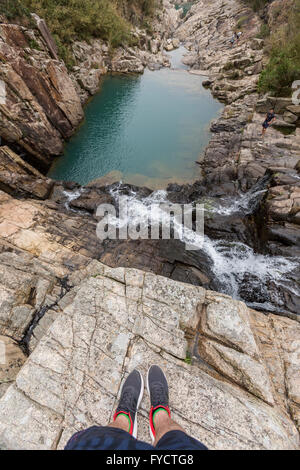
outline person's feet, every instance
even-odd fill
[[[159,367],[154,365],[150,367],[147,376],[147,387],[150,398],[151,406],[150,414],[149,418],[150,426],[150,433],[153,443],[155,440],[156,433],[155,430],[155,418],[157,414],[163,413],[168,414],[169,419],[171,417],[169,407],[169,393],[167,380],[163,372]]]
[[[128,421],[128,431],[133,437],[137,438],[137,413],[143,396],[144,386],[143,378],[138,370],[134,370],[134,371],[130,373],[125,382],[123,386],[119,403],[113,419],[115,422],[118,417],[125,417]]]

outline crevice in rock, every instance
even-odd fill
[[[52,450],[57,450],[57,448],[59,444],[63,433],[65,429],[64,428],[63,426],[59,431],[57,437],[54,441],[53,445],[52,446]]]
[[[70,291],[72,287],[68,283],[68,277],[66,277],[61,279],[57,278],[59,284],[61,288],[60,294],[56,301],[49,305],[44,305],[38,310],[34,312],[33,316],[31,321],[25,330],[23,336],[19,342],[19,344],[24,353],[28,356],[30,355],[29,345],[35,329],[41,320],[49,310],[53,309],[58,306],[59,301]]]

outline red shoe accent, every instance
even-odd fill
[[[171,418],[171,415],[169,407],[159,406],[155,407],[155,408],[153,407],[151,408],[149,416],[150,426],[153,436],[155,437],[156,434],[155,431],[153,420],[153,415],[156,410],[160,408],[166,410],[170,418]]]
[[[121,411],[117,412],[116,411],[113,417],[113,421],[115,422],[116,418],[121,414],[127,415],[129,418],[131,427],[130,425],[130,427],[129,434],[132,435],[133,431],[133,424],[132,419],[130,413],[125,412]]]

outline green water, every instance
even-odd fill
[[[180,62],[183,50],[171,52],[173,69],[164,69],[154,72],[147,70],[143,76],[108,76],[103,79],[101,90],[89,103],[85,108],[86,120],[77,132],[66,145],[64,155],[55,161],[48,175],[57,180],[75,181],[81,184],[86,184],[111,172],[117,172],[118,178],[133,183],[151,185],[151,180],[158,181],[161,187],[172,179],[180,182],[193,180],[199,171],[195,162],[209,141],[209,122],[216,117],[222,105],[212,98],[210,92],[202,87],[203,77],[189,74]]]

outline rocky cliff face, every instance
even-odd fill
[[[144,32],[137,29],[134,33],[138,45],[134,47],[126,47],[111,51],[105,42],[93,39],[89,44],[85,42],[74,42],[73,49],[75,64],[69,73],[63,62],[59,60],[56,45],[44,20],[35,15],[33,17],[37,27],[33,29],[10,23],[3,18],[0,24],[0,78],[5,84],[6,102],[0,106],[0,131],[2,139],[25,156],[43,171],[47,170],[54,157],[62,153],[64,141],[74,133],[84,116],[82,106],[90,96],[98,91],[101,76],[109,71],[127,73],[142,73],[147,65],[154,67],[169,65],[167,57],[163,55],[163,42],[160,35],[170,35],[176,23],[173,14],[174,10],[166,8],[170,3],[166,1],[151,38]]]
[[[23,152],[32,155],[45,169],[51,160],[51,156],[61,154],[63,146],[63,140],[68,138],[79,124],[83,117],[83,112],[80,101],[73,84],[63,63],[51,57],[47,44],[37,32],[17,25],[1,23],[0,28],[0,53],[1,57],[0,78],[5,82],[6,94],[6,103],[1,105],[0,131],[2,138],[10,144],[17,145]]]

